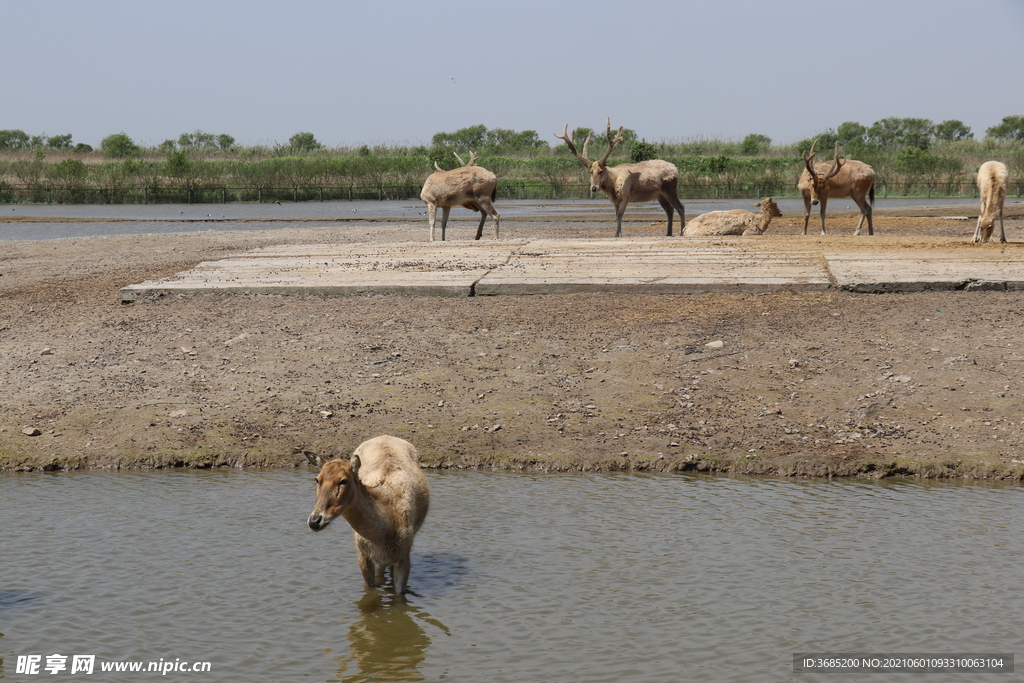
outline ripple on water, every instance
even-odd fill
[[[304,526],[314,493],[308,470],[24,474],[0,476],[0,613],[3,617],[0,658],[57,652],[96,654],[99,660],[179,658],[212,661],[214,671],[203,680],[278,681],[309,675],[329,680],[466,680],[644,681],[791,679],[791,654],[804,651],[915,652],[1011,651],[1022,635],[1021,571],[1024,500],[1017,486],[784,480],[650,475],[549,475],[431,472],[432,510],[415,546],[409,599],[363,589],[348,528],[339,523],[316,535]]]

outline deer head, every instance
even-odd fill
[[[816,206],[819,202],[819,196],[827,196],[827,192],[829,180],[838,174],[844,163],[839,159],[839,142],[837,141],[835,147],[835,153],[833,167],[824,175],[816,172],[813,162],[817,140],[812,143],[810,151],[803,154],[806,169],[809,174],[811,183],[811,203]]]
[[[359,495],[358,486],[358,474],[360,466],[359,456],[352,456],[351,460],[332,460],[324,463],[316,478],[316,502],[307,522],[310,529],[318,531],[324,528],[333,520],[342,515],[345,509],[351,505]]]
[[[613,139],[609,117],[606,123],[606,133],[609,146],[602,158],[596,161],[591,161],[587,156],[591,139],[589,133],[584,145],[582,154],[577,151],[574,143],[575,129],[567,135],[568,127],[566,123],[562,135],[555,134],[555,137],[564,140],[572,153],[591,174],[591,191],[598,191],[604,182],[607,169],[607,160],[615,147],[623,141],[622,131],[623,127],[619,128]]]

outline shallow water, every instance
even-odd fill
[[[211,672],[167,675],[205,681],[361,680],[618,681],[708,681],[807,680],[807,674],[792,674],[792,655],[798,652],[1011,653],[1024,635],[1024,490],[1012,485],[784,480],[655,475],[546,475],[428,472],[433,491],[431,515],[416,541],[408,602],[362,587],[349,532],[343,521],[316,535],[304,526],[314,496],[311,470],[213,471],[87,472],[0,475],[0,676],[20,680],[14,673],[17,655],[93,654],[102,661],[210,661]],[[928,681],[964,680],[957,675],[929,674]],[[992,680],[1020,680],[1021,674],[1000,674]]]
[[[318,221],[328,222],[346,219],[343,223],[331,223],[341,229],[359,224],[362,219],[426,222],[425,207],[421,201],[395,201],[312,202],[277,204],[270,203],[111,205],[0,205],[0,221],[7,216],[20,216],[88,219],[81,222],[0,222],[0,240],[28,240],[113,235],[186,232],[213,230],[258,230],[313,226]],[[541,216],[557,217],[562,214],[582,214],[593,217],[595,221],[614,225],[614,210],[606,198],[588,200],[502,200],[499,209],[504,223],[509,224],[517,219],[535,219]],[[752,210],[753,199],[736,200],[691,200],[684,203],[689,216],[710,211],[736,209]],[[877,200],[878,209],[917,206],[973,206],[976,201],[962,198],[925,200],[916,198]],[[801,199],[781,199],[777,201],[782,212],[803,215],[803,205]],[[655,201],[631,205],[625,217],[638,211],[654,212],[665,216]],[[457,207],[451,215],[454,220],[474,220],[478,214]],[[833,207],[846,209],[850,201],[834,200]]]

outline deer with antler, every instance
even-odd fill
[[[564,140],[570,151],[591,174],[591,191],[602,190],[611,200],[615,206],[617,226],[615,236],[621,237],[623,216],[628,203],[657,200],[667,213],[667,236],[673,236],[673,210],[679,211],[680,225],[685,225],[685,210],[677,195],[678,169],[671,163],[661,160],[649,160],[638,163],[625,163],[608,167],[607,161],[615,147],[623,141],[623,127],[619,127],[617,135],[613,137],[609,118],[607,122],[608,149],[600,160],[592,161],[587,156],[591,137],[588,133],[581,155],[577,150],[574,143],[575,130],[568,134],[568,124],[564,127],[562,135],[555,134],[556,138]]]
[[[834,161],[814,163],[816,139],[808,153],[803,153],[805,168],[798,181],[798,188],[802,194],[805,207],[805,217],[803,234],[807,234],[808,224],[812,205],[820,205],[820,213],[822,228],[822,234],[826,234],[825,223],[826,206],[829,197],[841,198],[846,197],[852,198],[861,211],[861,217],[854,235],[860,235],[866,217],[868,228],[868,234],[873,236],[872,209],[874,198],[875,173],[870,165],[851,159],[839,160],[839,143],[836,141]]]
[[[492,202],[496,198],[497,178],[495,174],[475,164],[480,157],[472,151],[469,162],[464,161],[458,154],[453,152],[462,166],[449,171],[442,170],[435,160],[435,171],[426,180],[421,193],[421,199],[426,202],[430,229],[430,242],[434,240],[437,207],[442,208],[441,231],[441,241],[445,240],[446,227],[452,206],[460,206],[481,213],[475,239],[481,239],[484,225],[488,215],[493,216],[495,223],[495,239],[499,235],[500,215],[494,208]]]

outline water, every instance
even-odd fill
[[[672,681],[808,680],[808,674],[792,674],[792,654],[799,652],[1012,652],[1024,635],[1024,491],[1013,485],[756,479],[657,475],[546,475],[428,472],[433,490],[431,513],[416,542],[408,601],[362,587],[349,532],[342,522],[317,535],[304,526],[313,498],[313,473],[304,469],[0,474],[0,678],[26,680],[14,673],[17,654],[94,654],[100,661],[210,661],[209,673],[168,673],[168,680],[237,681],[323,680]],[[928,681],[964,680],[961,674],[930,674]],[[847,674],[842,680],[878,680],[870,675]],[[993,681],[1021,680],[1019,674],[990,676]]]
[[[212,230],[263,230],[316,225],[316,221],[330,222],[345,219],[348,226],[352,220],[388,220],[426,223],[425,205],[418,200],[394,201],[312,202],[282,204],[266,203],[197,204],[191,205],[154,204],[150,205],[0,205],[0,240],[30,240],[112,235],[184,232]],[[554,221],[566,214],[583,215],[599,224],[614,224],[614,210],[609,200],[600,198],[589,200],[501,200],[499,207],[503,223],[510,225],[516,220],[549,217]],[[876,209],[924,206],[975,207],[975,201],[962,198],[925,199],[878,199]],[[751,199],[737,200],[692,200],[684,202],[689,216],[710,211],[736,209],[753,210]],[[626,218],[643,211],[664,218],[663,210],[654,202],[630,205]],[[786,214],[803,215],[802,199],[778,199],[779,208]],[[27,216],[37,218],[86,219],[81,221],[41,222],[1,222],[7,217]],[[457,207],[452,213],[453,219],[465,221],[479,215]],[[850,202],[839,198],[831,203],[834,209],[845,208]]]

